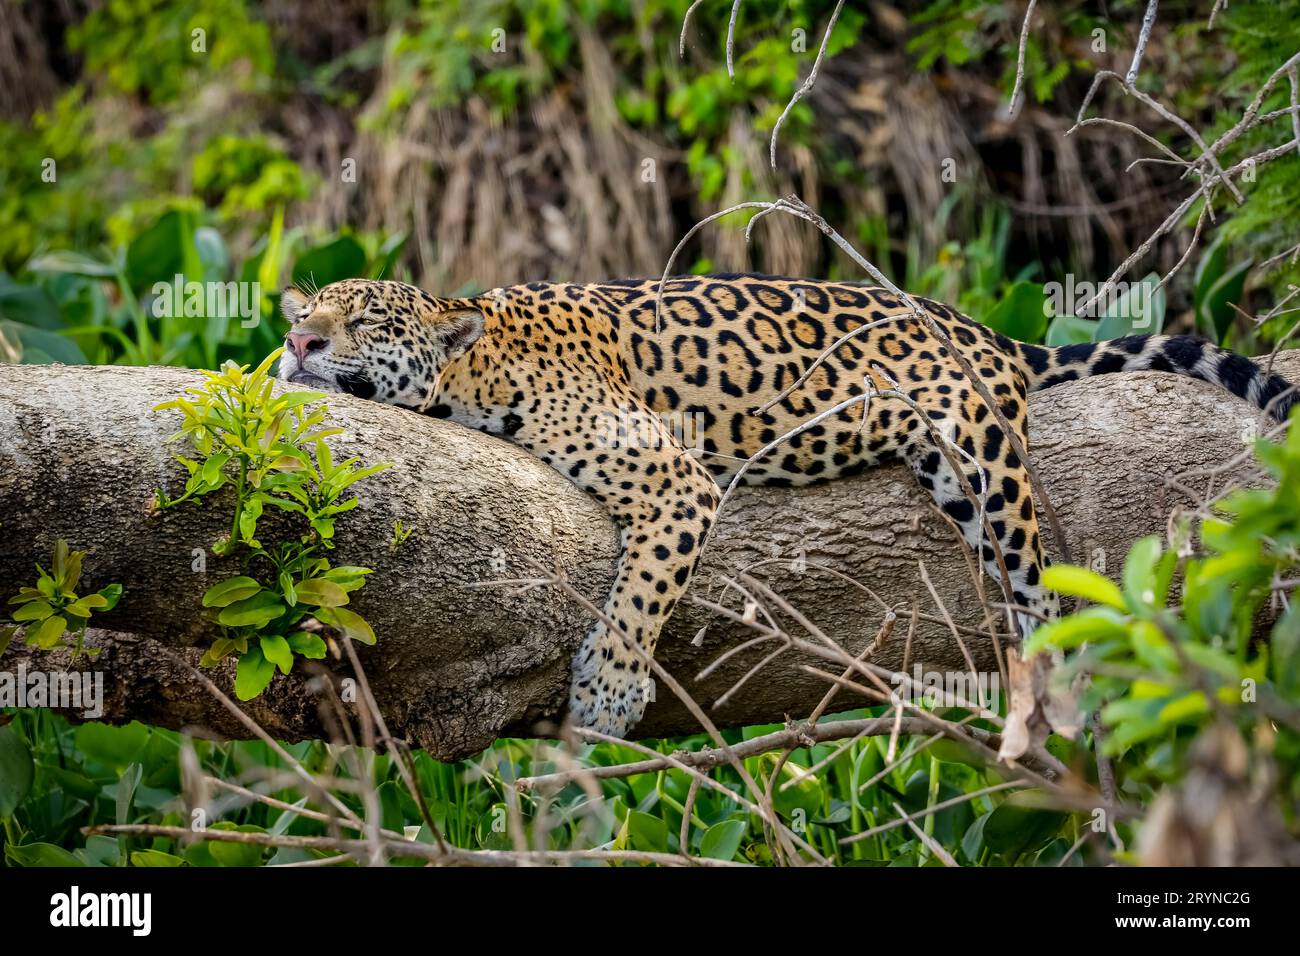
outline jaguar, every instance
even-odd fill
[[[917,299],[936,325],[920,320],[900,297],[887,290],[848,283],[750,275],[713,275],[576,284],[531,283],[446,299],[401,282],[349,279],[310,292],[286,288],[280,302],[289,325],[278,373],[282,380],[395,405],[503,437],[527,450],[602,503],[619,530],[620,554],[605,606],[573,658],[569,710],[579,724],[624,737],[644,713],[656,640],[690,583],[728,483],[797,486],[853,475],[882,462],[901,459],[957,526],[998,581],[1009,575],[1021,636],[1058,612],[1058,601],[1041,580],[1047,560],[1026,468],[1001,422],[1027,447],[1027,394],[1087,376],[1150,369],[1211,382],[1283,420],[1297,400],[1292,386],[1246,358],[1189,336],[1135,336],[1054,348],[1016,342],[939,302]],[[1002,416],[993,413],[959,358],[980,381]],[[687,442],[682,421],[699,424]]]

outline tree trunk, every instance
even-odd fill
[[[576,589],[601,605],[616,553],[615,530],[597,504],[524,450],[455,425],[345,396],[330,396],[331,421],[347,431],[331,441],[337,453],[396,466],[360,485],[361,505],[339,522],[335,561],[376,569],[354,604],[380,635],[377,646],[360,649],[367,676],[392,731],[444,760],[470,756],[501,735],[521,735],[564,712],[569,658],[590,624],[590,615],[556,588],[469,587],[485,581],[538,576],[530,561],[563,569]],[[179,416],[151,409],[199,380],[197,373],[167,368],[3,366],[0,374],[0,599],[34,582],[33,562],[46,563],[57,537],[88,553],[82,578],[90,589],[115,581],[125,586],[122,601],[93,634],[103,653],[89,666],[105,674],[104,720],[203,726],[235,738],[246,733],[165,648],[194,663],[215,632],[200,616],[203,590],[239,569],[207,550],[227,529],[229,498],[150,515],[147,506],[156,487],[177,494],[185,476],[166,442]],[[807,489],[744,488],[728,504],[690,596],[719,599],[727,576],[749,568],[852,654],[862,651],[878,633],[883,609],[865,592],[824,569],[836,570],[868,588],[900,613],[899,625],[873,658],[882,665],[964,671],[963,655],[944,623],[921,620],[905,653],[913,599],[929,616],[937,614],[917,570],[922,561],[947,610],[962,627],[979,625],[981,611],[965,560],[951,532],[903,467],[886,467],[858,477]],[[1267,426],[1253,408],[1212,386],[1162,373],[1140,373],[1065,384],[1031,397],[1031,447],[1076,559],[1117,571],[1132,540],[1165,529],[1169,510],[1192,499],[1167,483],[1166,476],[1219,465],[1244,448],[1243,435]],[[734,656],[701,682],[695,676],[723,651],[756,635],[748,627],[714,616],[687,597],[666,630],[657,658],[707,708],[777,645],[771,641]],[[835,667],[787,651],[755,675],[712,716],[720,725],[759,724],[807,714],[826,693],[827,682],[799,666]],[[247,711],[277,737],[293,740],[325,734],[308,674],[276,678]],[[699,725],[663,685],[636,734],[656,736],[695,732]],[[67,666],[67,651],[37,652],[14,639],[2,669],[57,670]],[[991,642],[971,635],[965,641],[979,668],[994,669]],[[1300,379],[1300,350],[1279,355],[1277,371]],[[416,530],[403,545],[391,546],[397,519]],[[217,685],[230,689],[233,661],[212,672]],[[844,690],[831,710],[859,703]],[[330,670],[346,675],[346,661],[329,661]],[[722,602],[740,609],[734,591]]]

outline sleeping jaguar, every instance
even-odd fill
[[[278,375],[284,380],[393,404],[505,437],[545,462],[603,503],[620,530],[621,555],[604,611],[577,652],[572,671],[570,713],[580,724],[622,737],[642,717],[648,692],[647,656],[691,580],[725,486],[751,457],[768,448],[741,476],[744,484],[802,485],[854,474],[885,460],[903,460],[957,525],[999,581],[998,553],[1012,581],[1022,634],[1057,611],[1057,598],[1040,583],[1045,557],[1025,467],[953,356],[898,298],[883,290],[850,284],[744,275],[671,278],[657,310],[659,280],[627,280],[583,285],[538,283],[498,289],[472,298],[438,298],[403,282],[358,280],[339,281],[309,296],[290,287],[281,298],[290,327]],[[1189,337],[1139,336],[1052,349],[1013,341],[939,303],[919,299],[980,378],[1025,447],[1027,393],[1080,377],[1139,369],[1161,370],[1212,382],[1283,419],[1297,399],[1289,384],[1242,357]],[[701,432],[689,451],[675,422],[698,421]],[[843,407],[782,442],[778,440],[843,403]],[[966,487],[984,499],[983,524]],[[851,402],[869,389],[895,394]]]

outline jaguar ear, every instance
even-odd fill
[[[437,320],[437,337],[447,360],[454,359],[464,354],[482,335],[484,328],[484,316],[478,308],[465,308],[442,313]]]
[[[282,291],[280,301],[281,312],[285,319],[292,323],[299,318],[302,310],[308,302],[308,298],[295,287],[291,286]]]

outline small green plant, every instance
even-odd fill
[[[1300,562],[1300,417],[1295,416],[1284,442],[1258,441],[1255,454],[1277,483],[1272,488],[1235,491],[1216,506],[1219,513],[1201,520],[1195,539],[1186,528],[1172,550],[1152,536],[1133,544],[1118,585],[1088,569],[1055,565],[1043,575],[1048,587],[1089,600],[1093,606],[1036,630],[1028,648],[1070,651],[1064,677],[1086,671],[1091,677],[1083,705],[1097,709],[1109,731],[1105,748],[1117,759],[1122,781],[1147,796],[1157,784],[1183,778],[1192,742],[1211,722],[1232,723],[1246,740],[1276,742],[1264,748],[1281,768],[1277,779],[1285,796],[1300,772],[1300,715],[1294,702],[1300,697],[1300,615],[1290,596]],[[1273,601],[1281,611],[1267,639],[1256,636],[1259,616]],[[1181,576],[1181,595],[1175,595],[1172,585]]]
[[[234,507],[230,532],[212,546],[217,555],[240,557],[243,572],[209,587],[202,602],[223,634],[203,656],[202,665],[212,667],[231,654],[239,654],[235,691],[241,701],[258,697],[278,671],[289,674],[295,657],[323,659],[328,649],[319,632],[325,627],[372,645],[376,638],[370,624],[349,608],[350,594],[363,586],[370,568],[333,565],[322,552],[332,549],[337,517],[358,506],[357,496],[344,497],[351,485],[388,467],[385,463],[361,468],[357,457],[336,463],[325,439],[342,431],[322,426],[327,412],[319,392],[293,391],[275,395],[269,369],[279,354],[276,350],[255,369],[227,362],[219,372],[207,372],[204,386],[187,389],[185,395],[157,406],[157,410],[180,410],[185,420],[173,439],[187,438],[199,458],[176,457],[190,473],[183,494],[171,500],[160,490],[155,501],[161,510],[191,503],[229,485],[234,491]],[[267,507],[294,515],[306,526],[300,535],[271,542],[258,537],[259,526]]]
[[[393,534],[390,544],[390,550],[395,552],[402,546],[415,530],[414,528],[405,526],[401,519],[395,519],[393,526]]]
[[[5,650],[19,627],[25,628],[25,643],[46,650],[62,647],[72,647],[74,661],[83,655],[93,658],[100,653],[100,648],[87,648],[84,643],[85,632],[93,612],[111,610],[119,601],[122,591],[121,584],[110,584],[96,592],[80,596],[76,589],[80,579],[85,551],[70,552],[67,541],[61,538],[56,543],[50,572],[37,563],[38,578],[35,587],[24,587],[7,603],[18,606],[11,616],[12,625],[0,629],[0,655]],[[70,631],[75,641],[69,645],[64,638]]]

